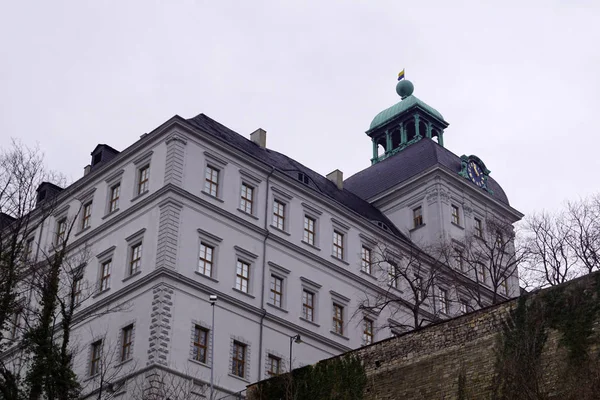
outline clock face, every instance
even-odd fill
[[[468,164],[467,168],[467,172],[469,176],[473,183],[475,183],[479,187],[483,188],[485,185],[485,176],[483,171],[479,164],[471,160]]]

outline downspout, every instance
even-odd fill
[[[265,275],[267,262],[266,261],[266,244],[270,233],[268,229],[268,217],[269,183],[271,175],[275,172],[275,167],[271,167],[271,170],[267,176],[266,182],[265,201],[264,226],[265,234],[262,253],[262,268],[261,291],[261,315],[259,327],[259,357],[258,363],[259,377],[258,381],[262,380],[262,357],[263,339],[264,319],[266,315],[266,311],[264,301],[265,293],[264,295],[265,287]]]

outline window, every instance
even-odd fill
[[[102,340],[98,340],[92,344],[91,354],[90,367],[90,376],[93,376],[99,373],[101,365],[102,345],[103,345]]]
[[[117,210],[119,206],[120,188],[120,183],[117,184],[111,187],[110,192],[109,209],[109,213]]]
[[[502,232],[498,230],[497,232],[496,230],[496,247],[500,249],[502,248],[504,243],[503,238]]]
[[[413,228],[416,228],[422,226],[423,224],[422,207],[420,206],[414,209],[413,210]]]
[[[463,300],[461,300],[460,303],[460,310],[461,314],[464,314],[468,312],[468,305],[467,301]]]
[[[82,218],[81,229],[85,229],[90,228],[92,203],[91,202],[87,203],[83,206],[82,214]]]
[[[136,273],[140,270],[141,265],[142,249],[142,243],[138,243],[138,244],[132,246],[130,252],[131,252],[129,266],[129,275],[132,275]]]
[[[249,273],[250,265],[238,259],[237,263],[236,274],[236,288],[243,292],[248,293]]]
[[[302,317],[309,321],[314,321],[314,293],[303,289],[302,304]]]
[[[451,204],[452,216],[452,222],[457,225],[460,225],[459,209],[458,206],[452,205]]]
[[[110,288],[110,281],[111,271],[112,259],[109,259],[109,260],[102,263],[101,268],[100,290],[101,292]]]
[[[417,301],[419,301],[424,299],[423,286],[423,281],[421,277],[419,276],[415,276],[415,280],[413,282],[415,290],[415,296]]]
[[[363,330],[363,343],[364,345],[368,345],[373,343],[374,336],[373,331],[373,321],[370,319],[365,317],[363,320],[364,329]]]
[[[285,226],[285,204],[277,200],[274,200],[273,205],[273,218],[272,222],[273,226],[277,228],[277,229],[284,230]]]
[[[121,361],[125,361],[130,359],[131,355],[133,335],[133,325],[130,325],[122,329],[122,333],[121,356]]]
[[[476,218],[474,219],[475,227],[475,236],[481,238],[483,238],[483,229],[482,222],[480,219]]]
[[[362,246],[361,253],[361,270],[371,275],[372,271],[371,254],[371,250],[364,246]]]
[[[24,259],[25,261],[29,261],[32,260],[33,252],[33,250],[34,238],[29,238],[25,243],[24,255]]]
[[[149,165],[147,165],[139,169],[138,174],[138,180],[137,195],[142,194],[148,191],[149,183]]]
[[[344,236],[343,234],[339,232],[334,230],[333,237],[333,256],[339,259],[343,259],[344,257],[344,246],[343,239],[344,241]]]
[[[66,237],[67,226],[67,222],[66,218],[62,218],[64,219],[59,220],[57,224],[56,239],[56,244],[59,245],[63,243]]]
[[[456,250],[455,248],[455,255],[456,261],[461,272],[464,272],[464,263],[463,252],[462,250],[457,248]]]
[[[439,300],[439,311],[445,314],[448,314],[448,295],[447,290],[440,288],[439,289],[439,296],[438,294]]]
[[[503,276],[501,278],[500,285],[501,289],[502,287],[502,293],[507,296],[508,296],[508,285],[507,278]]]
[[[214,247],[211,246],[201,241],[200,247],[199,264],[199,272],[204,275],[208,276],[212,276],[213,256],[214,251]]]
[[[83,287],[83,273],[79,272],[74,276],[73,281],[73,285],[72,292],[74,305],[77,305],[81,303],[83,295],[82,291]]]
[[[477,263],[476,266],[477,281],[484,283],[486,282],[486,278],[485,267],[483,263]]]
[[[275,356],[269,353],[268,358],[268,374],[272,376],[277,375],[281,373],[281,358]]]
[[[303,241],[311,245],[315,245],[315,219],[305,215],[304,220],[304,224]]]
[[[242,182],[241,194],[240,209],[245,212],[249,214],[253,214],[253,200],[254,188]]]
[[[206,363],[207,359],[208,342],[209,334],[209,330],[202,327],[197,324],[194,329],[193,348],[193,359],[202,363]]]
[[[245,371],[246,349],[246,345],[240,342],[234,341],[233,346],[232,370],[232,374],[241,377],[245,377]]]
[[[205,184],[205,191],[212,196],[217,197],[218,191],[218,186],[219,170],[209,165],[206,169]]]
[[[275,275],[271,275],[270,288],[270,303],[278,307],[282,307],[282,290],[283,280]]]
[[[18,307],[13,314],[12,317],[12,324],[10,333],[10,337],[12,340],[16,340],[19,332],[21,318],[22,310]]]
[[[344,331],[343,325],[344,327],[343,313],[344,307],[338,304],[334,303],[333,306],[333,322],[334,332],[338,334],[343,335]]]
[[[395,263],[390,263],[389,268],[389,273],[388,271],[389,277],[389,285],[394,288],[398,288],[398,284],[399,272],[398,267]]]

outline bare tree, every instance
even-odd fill
[[[380,327],[388,327],[392,329],[398,329],[417,328],[434,321],[438,313],[433,303],[435,294],[434,287],[440,276],[441,262],[413,245],[407,246],[406,251],[384,244],[378,244],[372,251],[372,259],[370,263],[371,273],[377,277],[379,290],[373,293],[365,293],[365,297],[361,299],[355,315],[365,312],[379,314],[385,309],[390,313],[390,322]]]
[[[446,264],[453,266],[454,282],[460,283],[456,288],[471,306],[484,307],[501,301],[510,295],[508,279],[518,275],[518,266],[524,259],[527,253],[526,248],[515,242],[517,236],[513,225],[507,221],[494,217],[488,217],[474,230],[466,233],[464,242],[455,240],[447,241],[440,244],[438,251]]]
[[[127,398],[133,400],[162,400],[166,399],[177,400],[198,400],[206,398],[208,389],[206,384],[201,381],[189,368],[182,372],[172,369],[156,365],[150,368],[130,379],[126,382]]]

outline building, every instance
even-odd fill
[[[64,238],[67,224],[74,221],[69,250],[88,254],[74,283],[79,301],[73,337],[78,346],[74,364],[88,394],[105,387],[125,398],[130,398],[132,381],[138,376],[148,380],[155,370],[193,379],[195,393],[205,392],[213,368],[214,384],[221,396],[243,390],[248,384],[296,366],[309,364],[399,333],[393,328],[407,311],[400,306],[413,301],[402,283],[390,283],[387,270],[375,268],[377,257],[375,249],[382,244],[401,254],[443,239],[459,244],[469,235],[486,230],[482,223],[489,215],[513,223],[521,218],[481,160],[473,156],[458,157],[444,147],[443,134],[448,124],[440,113],[412,95],[412,83],[401,80],[396,89],[403,100],[376,116],[367,132],[373,142],[372,166],[345,180],[339,169],[324,177],[288,157],[266,147],[266,131],[259,129],[251,134],[249,140],[202,114],[187,120],[176,115],[121,152],[103,143],[96,147],[82,178],[64,190],[48,183],[38,189],[39,201],[52,197],[59,203],[47,224],[31,234],[32,258],[39,259],[43,251]],[[493,294],[485,275],[458,270],[457,265],[445,265],[437,277],[441,283],[425,288],[438,294],[418,311],[432,319],[464,313],[464,301],[450,302],[463,284],[480,287],[484,301],[490,302]],[[358,298],[383,294],[401,302],[396,312],[363,313],[357,306]],[[518,294],[517,275],[504,276],[502,298]],[[112,372],[99,381],[101,368],[110,368]],[[112,366],[101,358],[113,350]],[[118,312],[100,312],[123,304]],[[218,295],[213,308],[208,295]],[[442,286],[453,276],[452,287]],[[300,334],[301,344],[291,343]],[[293,344],[292,361],[288,354]]]

